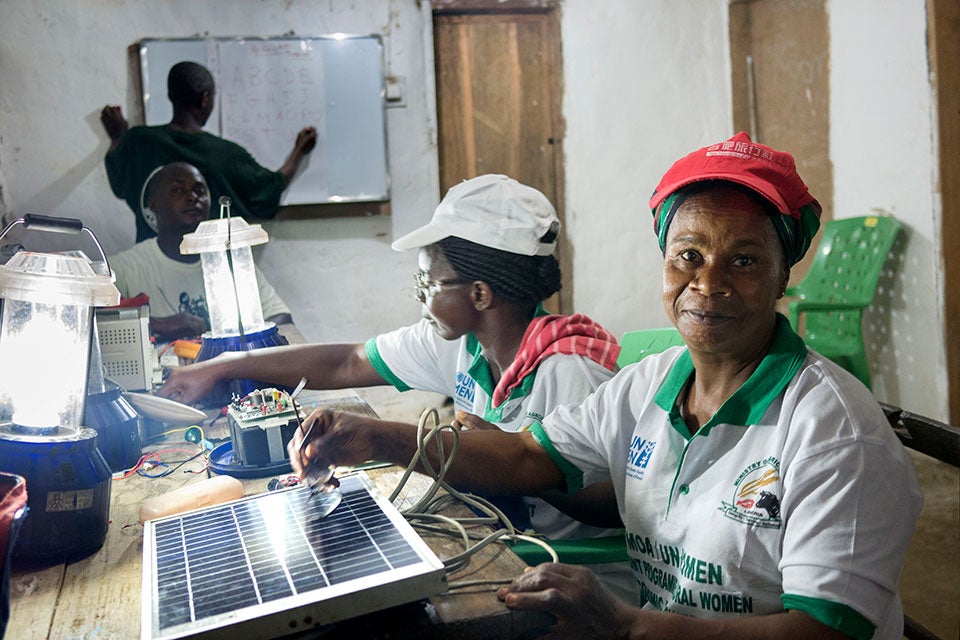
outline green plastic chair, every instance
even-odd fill
[[[621,351],[616,363],[620,368],[639,361],[648,355],[661,352],[671,346],[684,345],[683,339],[674,327],[626,331],[621,340]]]
[[[552,540],[546,540],[557,554],[560,562],[571,564],[602,564],[616,562],[626,562],[628,558],[624,536],[608,536],[610,537]],[[684,344],[677,330],[673,327],[630,331],[626,332],[621,341],[621,351],[617,361],[619,367],[636,362],[648,355],[658,353],[671,346]],[[550,560],[550,556],[538,545],[523,541],[512,543],[512,549],[523,561],[532,566]]]
[[[892,246],[902,226],[892,217],[865,216],[828,221],[824,226],[821,240],[809,271],[800,283],[786,289],[785,296],[798,298],[788,303],[788,315],[792,328],[801,335],[808,346],[851,372],[870,389],[870,375],[862,329],[862,310],[872,303],[878,281]]]

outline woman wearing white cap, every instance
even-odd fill
[[[509,608],[546,610],[558,619],[548,636],[551,640],[600,638],[869,639],[900,640],[904,618],[896,584],[922,501],[915,470],[874,397],[853,375],[808,348],[776,309],[793,265],[802,257],[818,227],[820,207],[804,185],[789,154],[755,143],[743,133],[680,158],[662,179],[650,203],[663,256],[663,305],[686,343],[623,369],[579,406],[563,405],[521,433],[473,430],[463,433],[448,479],[477,491],[532,493],[555,489],[576,490],[586,472],[609,470],[625,527],[631,566],[640,582],[644,607],[629,606],[606,593],[584,568],[548,562],[527,572],[497,594]],[[307,420],[316,436],[305,448],[307,459],[320,450],[338,463],[349,464],[363,459],[408,460],[415,444],[412,432],[318,411]]]
[[[419,249],[415,289],[424,316],[419,323],[377,336],[363,344],[309,344],[227,353],[209,361],[174,369],[158,394],[189,403],[203,398],[219,380],[237,378],[293,386],[304,376],[310,389],[352,388],[390,384],[401,390],[414,389],[437,392],[453,398],[459,417],[469,413],[510,432],[525,429],[562,403],[578,403],[614,374],[619,348],[614,337],[584,315],[547,315],[540,304],[560,289],[560,268],[553,254],[560,225],[552,205],[541,192],[502,175],[482,175],[452,187],[436,209],[429,223],[392,243],[396,250]],[[573,519],[541,499],[525,498],[518,511],[506,511],[516,525],[526,526],[551,539],[622,535],[619,520],[607,473],[588,473],[585,491],[573,498],[554,491],[548,499],[568,510],[589,507],[576,513],[604,526],[590,526]],[[608,584],[626,597],[636,597],[637,586],[625,562],[596,566]]]

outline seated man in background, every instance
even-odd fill
[[[116,276],[116,285],[124,299],[144,293],[149,297],[151,333],[160,341],[169,341],[178,338],[199,336],[210,328],[200,254],[186,255],[180,253],[180,245],[185,235],[194,232],[201,222],[208,219],[210,211],[210,195],[205,179],[194,166],[178,162],[166,165],[154,173],[145,188],[145,201],[156,218],[158,235],[110,258],[109,262]],[[279,325],[293,323],[289,309],[257,269],[257,279],[264,319]]]
[[[293,147],[284,164],[276,172],[261,166],[242,146],[202,130],[214,109],[215,83],[210,71],[200,64],[184,61],[172,66],[168,76],[168,97],[172,103],[173,115],[169,124],[155,126],[137,126],[130,128],[119,106],[107,105],[101,111],[101,121],[112,142],[105,158],[105,166],[112,191],[116,196],[125,200],[136,216],[136,242],[158,235],[156,224],[150,213],[142,210],[144,196],[142,189],[150,173],[158,167],[171,162],[187,162],[198,168],[208,181],[215,201],[221,196],[230,196],[235,213],[245,218],[271,218],[278,212],[281,195],[289,184],[304,158],[314,149],[318,132],[312,127],[305,127],[298,134]]]

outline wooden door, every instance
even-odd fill
[[[829,36],[828,19],[824,0],[805,0],[793,2],[778,0],[733,0],[729,9],[734,125],[735,131],[747,131],[755,141],[789,152],[795,157],[798,171],[813,194],[823,206],[822,224],[833,217],[833,180],[829,144]],[[791,272],[791,284],[796,284],[808,270],[813,254],[812,250]]]
[[[942,199],[941,254],[943,258],[945,331],[949,392],[949,420],[952,425],[960,424],[960,218],[957,214],[960,210],[960,63],[960,7],[955,0],[933,0],[927,4],[930,35],[928,43],[933,74],[936,79],[935,95],[938,121],[940,195]]]
[[[563,217],[562,185],[561,72],[558,18],[555,9],[517,10],[518,3],[487,2],[460,3],[435,3],[434,34],[441,195],[462,180],[489,173],[501,173],[541,190],[555,206],[562,223]],[[562,261],[564,237],[562,233],[558,251],[565,287],[570,280],[570,268]],[[562,305],[559,300],[551,300],[547,307],[556,313]],[[507,11],[485,8],[507,5]]]

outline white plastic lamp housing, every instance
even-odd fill
[[[241,218],[220,218],[201,222],[195,232],[184,236],[180,249],[182,254],[200,254],[208,308],[210,317],[212,337],[239,336],[242,322],[243,332],[250,333],[262,330],[267,326],[264,320],[252,252],[249,247],[267,242],[268,236],[260,225],[251,225]]]
[[[60,426],[80,426],[83,416],[93,322],[93,307],[118,305],[120,296],[111,276],[95,273],[88,258],[82,255],[52,254],[21,251],[0,267],[0,296],[3,300],[0,323],[0,422],[10,422],[26,430],[42,433]]]

